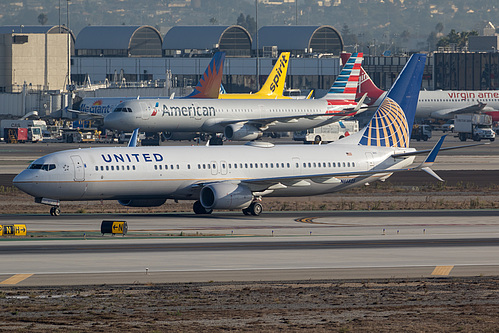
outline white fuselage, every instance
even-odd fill
[[[457,111],[478,105],[480,103],[487,104],[481,109],[473,110],[472,108],[469,113],[481,111],[486,112],[499,110],[499,91],[441,91],[428,91],[422,90],[419,94],[418,104],[416,111],[416,118],[428,118],[430,117],[438,119],[453,119]],[[386,94],[384,92],[373,105],[378,106]]]
[[[253,124],[255,127],[270,131],[296,131],[324,125],[330,123],[335,120],[334,111],[342,110],[346,107],[355,105],[346,104],[341,106],[335,105],[330,105],[326,99],[308,100],[285,100],[281,99],[243,100],[213,100],[205,99],[189,100],[150,99],[146,100],[130,100],[118,105],[114,112],[106,116],[105,121],[106,128],[124,131],[131,131],[139,127],[141,131],[152,132],[166,131],[171,132],[223,132],[226,125],[240,122]]]
[[[293,145],[264,147],[247,145],[241,146],[139,147],[92,148],[63,151],[50,154],[38,159],[27,169],[21,172],[14,180],[15,186],[37,198],[48,198],[58,200],[99,200],[113,199],[120,200],[166,198],[185,200],[198,200],[201,186],[211,183],[227,182],[245,184],[254,195],[283,196],[314,195],[332,192],[359,185],[387,176],[386,169],[405,168],[413,162],[414,157],[399,158],[395,159],[390,156],[395,153],[415,151],[411,148],[392,148],[359,146],[355,144],[344,144],[333,144],[313,146]],[[354,173],[372,169],[385,169],[383,174],[357,175]],[[310,181],[307,176],[325,175]],[[330,176],[338,173],[349,173],[343,176]]]

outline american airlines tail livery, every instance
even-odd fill
[[[290,145],[275,146],[268,143],[253,143],[240,146],[134,147],[133,141],[126,147],[77,149],[53,153],[37,159],[25,170],[15,177],[13,185],[36,198],[35,202],[51,205],[51,215],[60,215],[60,201],[100,200],[117,200],[123,205],[135,207],[161,206],[167,199],[194,201],[193,209],[196,214],[206,214],[218,209],[242,209],[244,214],[259,215],[262,211],[262,196],[302,196],[317,195],[339,191],[389,177],[394,172],[423,170],[440,179],[430,168],[443,142],[443,136],[431,151],[418,151],[409,147],[410,137],[426,55],[417,54],[412,57],[366,127],[361,131],[337,142],[318,146]],[[430,152],[422,164],[410,169],[415,155]]]
[[[329,91],[323,98],[314,100],[255,99],[235,100],[215,100],[209,99],[191,100],[185,99],[181,100],[161,99],[134,100],[126,101],[117,106],[113,112],[105,117],[104,122],[106,128],[122,131],[131,131],[138,128],[146,132],[196,132],[223,133],[227,139],[236,141],[240,140],[245,141],[254,140],[260,137],[263,132],[298,131],[325,125],[355,114],[360,108],[363,102],[355,103],[355,98],[363,55],[361,53],[352,55]]]
[[[453,119],[456,114],[469,113],[477,113],[481,112],[491,115],[493,121],[499,121],[499,90],[479,90],[475,91],[469,90],[438,90],[432,91],[422,90],[419,95],[419,100],[416,112],[416,118]],[[386,92],[378,88],[362,67],[361,67],[359,85],[357,93],[357,99],[367,93],[367,98],[366,103],[370,106],[378,106],[381,102],[386,94]],[[349,54],[344,52],[341,59],[347,59]]]

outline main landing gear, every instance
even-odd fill
[[[54,206],[52,207],[51,207],[50,211],[50,215],[53,216],[59,216],[61,213],[60,207],[58,206]]]
[[[255,201],[251,203],[250,206],[242,210],[242,212],[245,214],[243,215],[248,215],[259,216],[263,210],[263,207],[261,203]]]
[[[201,201],[195,201],[193,205],[193,210],[195,214],[211,214],[213,210],[212,209],[208,209],[204,208],[200,202]]]

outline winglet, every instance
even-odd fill
[[[136,128],[133,132],[132,136],[130,138],[128,145],[128,147],[137,147],[138,136],[139,128]]]
[[[435,173],[430,167],[434,163],[442,145],[445,139],[446,135],[443,135],[439,140],[437,143],[426,158],[425,161],[420,164],[417,168],[422,170],[426,172],[437,179],[438,180],[443,182],[444,180]]]
[[[443,135],[436,144],[431,151],[425,160],[422,164],[421,167],[427,167],[431,166],[435,162],[437,155],[439,152],[444,140],[445,140],[446,135]]]

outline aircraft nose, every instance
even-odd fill
[[[13,185],[22,191],[29,194],[31,193],[34,185],[33,184],[33,176],[32,178],[26,170],[24,170],[16,176],[13,180]]]
[[[134,126],[135,119],[128,113],[122,112],[113,112],[109,114],[104,118],[104,127],[111,130],[126,131],[131,131],[138,126]]]
[[[118,130],[119,129],[115,127],[120,123],[119,115],[116,114],[118,113],[112,112],[111,113],[107,115],[104,119],[104,126],[108,129],[114,130]]]

